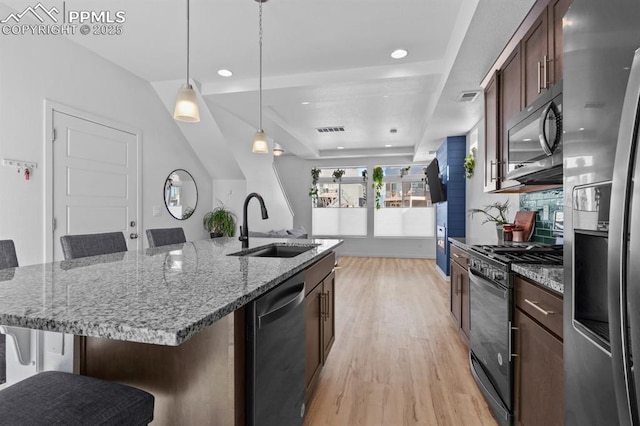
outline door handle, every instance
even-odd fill
[[[540,94],[541,92],[541,74],[542,70],[541,63],[539,60],[537,63],[537,93]]]
[[[543,57],[543,74],[542,79],[543,77],[543,83],[542,88],[544,89],[548,89],[549,80],[548,77],[548,64],[549,60],[546,54]]]
[[[498,161],[491,160],[490,163],[490,181],[498,180],[497,179],[497,171]],[[494,178],[494,165],[496,168],[496,175]]]
[[[131,233],[129,237],[131,239],[136,239],[138,238],[138,234],[136,233]]]

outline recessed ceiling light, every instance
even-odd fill
[[[388,95],[383,95],[383,98],[387,98],[390,96]]]
[[[308,105],[311,103],[308,101],[304,101],[300,103],[303,105]]]
[[[385,147],[388,147],[386,148],[391,147],[393,146],[390,144],[386,144]]]
[[[398,50],[394,50],[391,54],[391,57],[395,59],[400,59],[405,57],[408,55],[408,51],[403,49],[396,49]]]
[[[342,146],[338,146],[337,149],[340,150],[344,149],[344,147]]]
[[[525,142],[532,141],[532,138],[526,138],[522,140]]]
[[[584,131],[585,129],[586,128],[583,127],[579,128],[579,131]]]
[[[234,74],[229,70],[225,69],[221,69],[219,70],[218,71],[218,75],[222,76],[223,77],[230,77]]]

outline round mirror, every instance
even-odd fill
[[[196,208],[198,199],[197,188],[194,180],[191,174],[184,170],[180,169],[176,169],[170,173],[165,182],[164,197],[166,208],[173,217],[179,220],[184,220],[189,218],[194,212]]]

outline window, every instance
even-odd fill
[[[367,182],[362,178],[366,167],[353,167],[351,168],[321,168],[316,186],[317,194],[313,199],[312,220],[312,232],[314,236],[367,236],[367,216],[366,212]]]
[[[435,225],[435,209],[431,204],[428,188],[424,181],[424,171],[425,165],[412,165],[407,167],[396,166],[383,166],[384,174],[384,182],[381,191],[381,198],[380,209],[375,210],[374,219],[374,236],[379,237],[433,237]]]

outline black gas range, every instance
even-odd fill
[[[469,267],[478,273],[506,287],[512,287],[512,281],[508,275],[511,271],[511,263],[522,263],[556,265],[562,265],[563,261],[563,254],[562,245],[550,245],[531,243],[513,243],[511,244],[489,245],[472,245],[469,254]]]
[[[470,306],[471,343],[470,360],[472,374],[485,397],[496,419],[501,426],[511,426],[513,422],[513,329],[512,325],[514,302],[513,290],[514,274],[511,269],[512,263],[522,263],[556,265],[561,265],[563,261],[562,246],[522,243],[497,245],[479,245],[471,246],[469,252]]]

